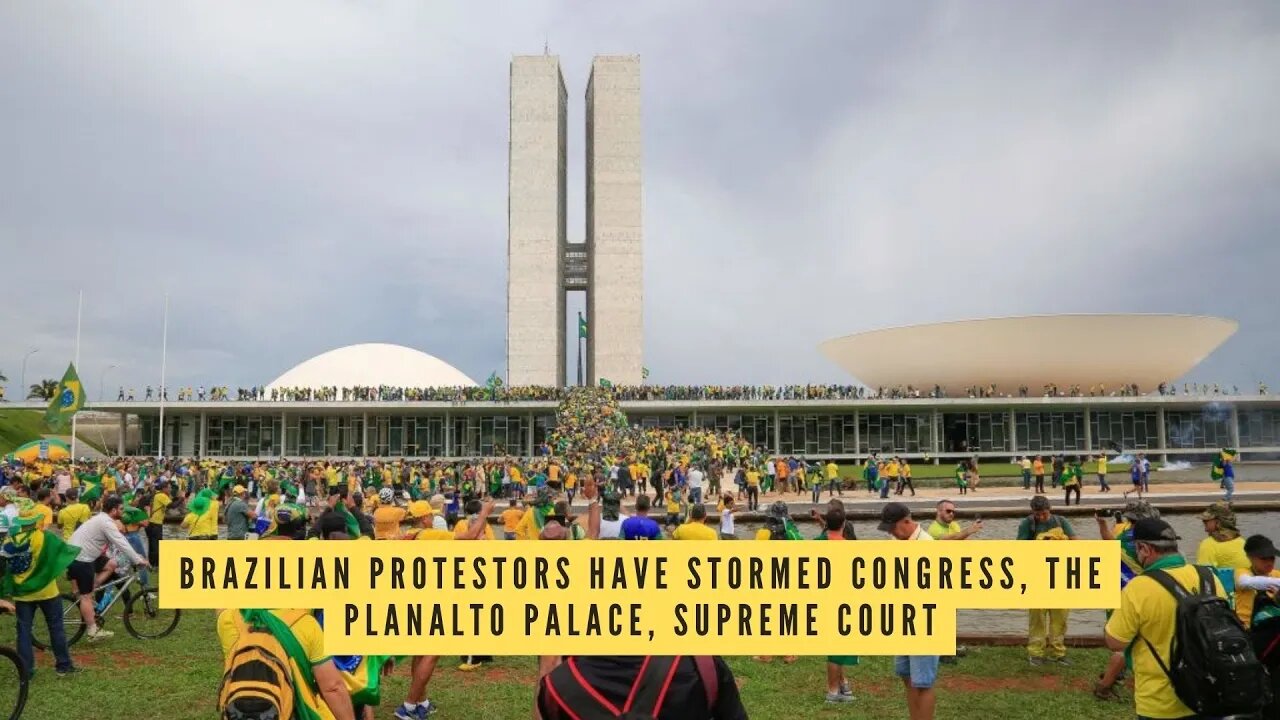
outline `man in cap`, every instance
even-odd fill
[[[1270,539],[1262,535],[1252,535],[1245,542],[1245,551],[1250,561],[1250,568],[1237,570],[1235,580],[1235,608],[1238,616],[1250,633],[1255,652],[1261,662],[1268,667],[1272,685],[1272,702],[1261,717],[1280,718],[1280,571],[1275,567],[1276,547]]]
[[[245,540],[256,516],[253,511],[249,509],[245,500],[246,488],[242,485],[237,484],[232,486],[230,493],[231,497],[225,508],[226,538],[230,540]]]
[[[378,505],[373,513],[374,538],[379,540],[398,539],[401,533],[400,526],[407,514],[406,509],[395,505],[395,492],[393,488],[386,487],[379,489],[378,500]]]
[[[1185,560],[1178,550],[1178,536],[1168,523],[1158,518],[1144,518],[1133,523],[1133,538],[1138,559],[1144,569],[1143,574],[1132,579],[1122,592],[1120,608],[1110,617],[1105,626],[1105,640],[1107,647],[1116,652],[1131,651],[1135,670],[1135,694],[1136,712],[1139,718],[1193,718],[1197,715],[1179,700],[1168,675],[1160,665],[1168,666],[1171,658],[1178,600],[1157,580],[1156,573],[1163,573],[1190,593],[1197,592],[1201,582],[1199,571]],[[1215,577],[1210,577],[1216,594],[1225,599],[1227,594]]]
[[[1224,502],[1215,502],[1200,516],[1207,536],[1201,543],[1197,553],[1196,564],[1214,568],[1228,593],[1233,592],[1235,570],[1248,567],[1250,563],[1244,551],[1244,540],[1237,528],[1236,517],[1229,504]]]
[[[902,679],[905,687],[910,720],[932,720],[935,711],[936,697],[933,687],[937,677],[940,660],[939,656],[896,656],[894,662],[895,674]],[[884,505],[877,529],[889,535],[895,540],[910,541],[915,540],[934,541],[924,527],[912,519],[911,512],[907,505],[895,502]]]

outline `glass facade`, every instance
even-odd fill
[[[1081,411],[1069,412],[1015,412],[1017,451],[1029,453],[1054,453],[1064,451],[1085,451],[1084,415]]]
[[[1241,447],[1275,447],[1280,446],[1280,410],[1257,409],[1259,410],[1242,410],[1238,412],[1239,435]]]
[[[1091,427],[1091,438],[1094,449],[1148,450],[1159,447],[1157,412],[1153,410],[1141,411],[1092,411],[1090,419]]]
[[[951,453],[964,452],[1011,452],[1008,434],[1008,412],[971,412],[969,413],[943,413],[944,441],[942,451]]]
[[[934,424],[932,412],[907,414],[863,413],[858,416],[859,438],[858,452],[865,454],[872,452],[917,453],[930,453],[934,451]]]
[[[282,418],[278,415],[271,416],[206,416],[205,456],[280,456],[283,441]]]
[[[1166,411],[1166,444],[1169,449],[1197,449],[1230,447],[1232,443],[1230,424],[1230,411],[1224,407],[1208,407],[1198,411]]]
[[[779,452],[784,455],[809,455],[856,454],[857,415],[851,414],[831,415],[782,415],[778,418],[779,428]],[[768,442],[764,447],[771,447],[773,442]]]
[[[986,412],[843,412],[808,413],[760,411],[742,413],[630,414],[629,423],[648,428],[689,427],[695,420],[698,427],[741,433],[749,443],[768,452],[815,457],[865,455],[873,452],[921,455],[967,453],[1007,454],[1081,452],[1103,448],[1160,452],[1157,409],[1121,410],[1090,410],[1088,428],[1092,447],[1086,447],[1085,413],[1082,409],[1026,412],[994,409]],[[375,412],[343,414],[280,414],[206,415],[204,455],[211,457],[360,457],[467,457],[530,454],[547,441],[557,419],[547,412],[516,414],[460,413],[456,409],[448,414],[402,415]],[[1239,408],[1237,428],[1232,427],[1231,409],[1212,403],[1200,409],[1165,411],[1166,450],[1208,451],[1233,445],[1233,428],[1242,449],[1280,447],[1280,408]],[[168,457],[197,455],[201,450],[199,413],[166,413],[163,454]],[[140,455],[160,455],[158,417],[140,416]]]
[[[750,443],[755,447],[772,448],[774,443],[774,415],[767,414],[720,415],[698,413],[698,425],[703,428],[712,429],[723,432],[739,432]]]

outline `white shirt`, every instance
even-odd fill
[[[934,537],[930,536],[922,523],[917,523],[916,529],[912,536],[906,540],[918,540],[933,541]],[[898,538],[890,536],[892,540]]]
[[[695,469],[691,469],[688,474],[686,480],[688,486],[692,489],[703,489],[704,474],[701,470]]]
[[[629,517],[624,514],[620,514],[617,520],[609,520],[601,519],[600,524],[599,539],[619,539],[621,536],[621,527],[623,522]]]
[[[720,531],[722,535],[729,535],[731,536],[735,534],[735,524],[732,510],[723,510],[721,514]]]
[[[66,543],[81,548],[76,560],[86,562],[93,562],[109,547],[128,558],[134,564],[141,564],[146,561],[134,550],[117,527],[116,521],[107,514],[101,512],[96,514],[78,528]]]

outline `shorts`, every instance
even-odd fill
[[[668,513],[666,517],[666,524],[674,526],[680,524],[680,515],[677,513]]]
[[[72,562],[67,571],[67,576],[73,583],[78,594],[85,595],[93,593],[95,586],[96,574],[104,569],[108,560],[106,556],[101,556],[90,562],[76,560]]]
[[[911,687],[915,689],[928,689],[933,687],[937,677],[939,665],[939,656],[896,656],[894,666],[896,675],[903,678],[909,678]]]
[[[851,667],[859,664],[859,656],[827,656],[827,663],[837,665],[843,667]]]

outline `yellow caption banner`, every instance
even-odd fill
[[[331,654],[484,655],[530,654],[536,648],[563,655],[788,654],[877,655],[954,653],[957,609],[1112,609],[1120,604],[1120,547],[1115,541],[813,542],[330,542],[162,541],[160,576],[161,606],[180,609],[313,608],[325,610],[325,649]]]

